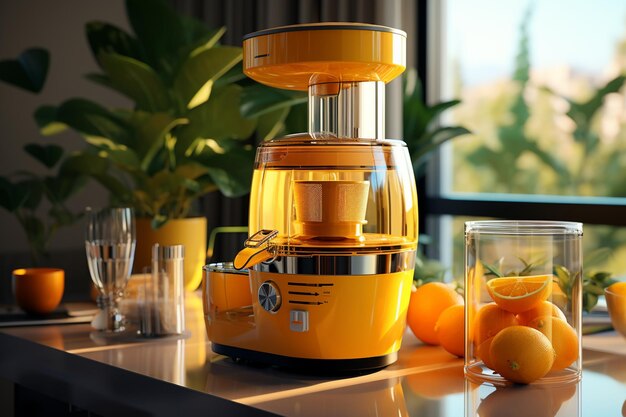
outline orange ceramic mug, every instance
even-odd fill
[[[34,314],[46,314],[54,311],[59,304],[62,298],[64,290],[64,270],[52,268],[30,268],[26,269],[17,269],[13,271],[13,291],[17,303],[24,311]]]

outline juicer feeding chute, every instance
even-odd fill
[[[264,142],[257,150],[250,198],[249,237],[245,247],[234,260],[234,268],[249,268],[251,305],[224,310],[210,300],[211,274],[208,268],[204,286],[207,329],[215,351],[230,356],[281,365],[352,370],[382,367],[394,361],[401,342],[411,286],[417,240],[417,201],[413,173],[406,146],[402,141],[384,139],[384,85],[405,69],[405,33],[381,26],[344,23],[325,23],[283,27],[254,33],[244,38],[244,73],[257,81],[278,88],[309,91],[309,132]]]

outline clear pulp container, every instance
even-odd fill
[[[512,383],[545,383],[572,382],[580,379],[582,363],[581,357],[582,261],[581,245],[582,237],[582,224],[572,222],[508,221],[474,221],[465,223],[465,299],[466,303],[465,326],[465,374],[473,382],[491,382],[497,386]]]

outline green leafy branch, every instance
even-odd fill
[[[32,143],[24,146],[24,150],[48,169],[58,168],[56,173],[45,175],[39,175],[24,171],[19,171],[8,177],[0,177],[0,206],[9,212],[14,214],[25,233],[31,250],[31,255],[34,263],[38,265],[47,254],[47,246],[58,229],[64,226],[71,225],[81,217],[82,213],[75,213],[66,206],[67,200],[84,186],[86,180],[84,176],[69,175],[63,168],[62,158],[64,153],[62,148],[57,145],[41,145]],[[41,215],[40,208],[43,201],[47,202],[48,207],[46,215]]]

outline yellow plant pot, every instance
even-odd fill
[[[141,272],[143,267],[150,266],[151,260],[151,248],[156,243],[163,245],[174,245],[181,244],[185,247],[184,270],[184,276],[185,290],[190,291],[197,289],[202,279],[202,268],[206,261],[207,239],[207,220],[203,217],[194,217],[196,218],[175,219],[170,220],[159,229],[153,230],[150,223],[150,219],[142,218],[136,218],[136,226],[137,240],[133,271]]]

